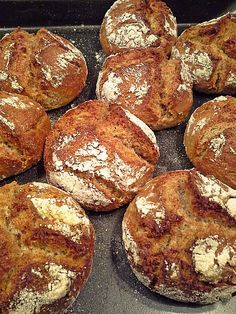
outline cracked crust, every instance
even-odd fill
[[[74,300],[90,274],[94,247],[94,231],[92,226],[81,207],[66,193],[49,185],[41,183],[29,183],[21,186],[14,182],[1,188],[0,189],[0,203],[1,207],[0,220],[0,299],[1,313],[5,314],[10,313],[62,313]]]
[[[106,13],[100,29],[100,39],[101,45],[105,53],[108,54],[120,52],[128,49],[137,48],[162,47],[167,55],[170,53],[171,49],[175,42],[177,37],[177,25],[176,20],[168,6],[164,2],[156,0],[117,0]]]
[[[205,103],[195,110],[191,116],[185,131],[184,139],[184,143],[187,155],[196,168],[200,171],[205,174],[213,175],[220,180],[233,188],[236,188],[236,105],[236,98],[229,96],[221,96]]]
[[[232,294],[236,292],[236,278],[235,274],[236,266],[236,219],[228,212],[229,200],[236,200],[236,192],[216,179],[205,177],[195,170],[181,170],[163,174],[148,182],[131,203],[126,211],[122,224],[123,240],[128,259],[133,271],[139,280],[151,290],[178,301],[200,303],[206,304],[230,298]],[[161,219],[156,219],[162,212]]]
[[[49,182],[71,193],[78,201],[83,206],[91,210],[98,211],[107,211],[115,209],[128,202],[134,197],[137,192],[153,175],[156,162],[159,157],[159,150],[157,146],[155,136],[151,130],[141,121],[127,111],[119,107],[114,106],[110,108],[107,103],[97,100],[92,100],[86,102],[75,108],[70,110],[60,118],[50,133],[46,141],[44,161],[47,177]]]
[[[161,49],[148,48],[146,49],[135,49],[110,56],[106,59],[98,78],[96,91],[98,99],[103,99],[109,103],[118,105],[127,109],[147,124],[152,130],[157,130],[172,127],[177,125],[184,121],[191,108],[193,99],[192,92],[192,79],[183,63],[178,60],[168,60]]]
[[[67,104],[79,95],[85,85],[87,74],[87,68],[85,60],[81,52],[67,40],[59,36],[54,34],[43,28],[38,31],[35,35],[18,28],[18,29],[2,38],[0,42],[0,90],[24,95],[28,96],[38,102],[47,110],[53,109]]]
[[[235,48],[236,44],[236,17],[232,14],[226,14],[220,18],[192,26],[183,32],[178,39],[175,47],[173,47],[171,56],[184,61],[188,67],[193,77],[194,85],[194,89],[205,93],[222,94],[236,94],[236,52]]]
[[[45,140],[50,128],[50,121],[47,115],[43,109],[39,104],[25,96],[10,93],[0,92],[0,180],[22,172],[33,166],[35,164],[41,159]]]

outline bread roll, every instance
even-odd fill
[[[39,104],[25,96],[3,92],[0,92],[0,180],[22,172],[33,166],[40,160],[42,156],[45,139],[50,129],[50,121],[44,110]]]
[[[177,60],[168,60],[162,50],[153,48],[135,49],[109,56],[104,63],[98,78],[96,91],[98,99],[103,99],[111,104],[115,104],[124,107],[143,121],[153,130],[158,130],[175,126],[183,122],[190,110],[193,102],[192,89],[192,79],[184,63]]]
[[[62,313],[75,299],[90,274],[94,247],[94,230],[89,220],[77,202],[64,192],[50,185],[33,182],[21,186],[14,182],[0,188],[0,203],[1,209],[0,218],[0,301],[1,313],[21,314],[48,313]]]
[[[156,0],[117,0],[107,12],[102,23],[100,33],[100,39],[101,45],[105,53],[108,54],[114,53],[129,49],[136,48],[158,47],[162,47],[168,55],[177,38],[177,25],[176,20],[168,6],[164,2]]]
[[[47,110],[52,109],[66,105],[80,94],[85,84],[87,76],[87,68],[85,60],[81,52],[67,40],[42,28],[34,35],[19,28],[0,40],[0,91],[4,91],[26,95],[38,102]]]
[[[84,103],[68,111],[59,120],[54,126],[47,139],[45,149],[45,164],[46,174],[49,182],[71,193],[78,201],[85,208],[96,211],[109,211],[119,207],[129,202],[143,185],[153,176],[155,166],[159,156],[159,152],[153,132],[141,121],[124,109],[120,107],[114,107],[110,108],[104,101],[92,100]]]
[[[172,50],[172,58],[181,59],[188,66],[193,78],[194,84],[194,89],[205,93],[222,94],[236,94],[236,52],[235,48],[236,42],[236,17],[231,14],[226,14],[220,18],[192,26],[183,32],[178,39],[176,45]]]
[[[213,175],[220,180],[231,187],[236,188],[236,98],[229,96],[220,96],[204,104],[195,110],[191,116],[185,131],[184,139],[184,143],[187,155],[196,168],[205,174]]]
[[[150,289],[165,296],[178,301],[199,303],[206,304],[229,298],[236,290],[236,192],[213,177],[206,177],[194,170],[181,170],[166,173],[158,176],[147,183],[128,207],[122,223],[124,245],[132,270],[140,281]]]

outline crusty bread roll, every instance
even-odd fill
[[[177,38],[177,25],[176,20],[171,11],[164,2],[156,0],[117,0],[107,12],[102,23],[100,33],[100,41],[103,49],[106,54],[116,53],[128,49],[137,48],[158,47],[162,47],[168,55]]]
[[[45,153],[45,164],[46,174],[49,182],[71,193],[78,201],[85,208],[96,211],[109,211],[129,202],[143,185],[153,176],[155,165],[159,156],[159,152],[154,133],[141,121],[124,109],[120,107],[114,107],[110,108],[105,102],[96,100],[90,100],[80,105],[64,114],[54,126],[46,140]]]
[[[23,172],[35,164],[41,159],[44,145],[45,139],[50,129],[50,121],[44,110],[39,104],[25,96],[3,92],[0,92],[0,180],[13,175]]]
[[[236,188],[236,98],[229,96],[220,96],[198,107],[191,116],[185,131],[184,139],[184,143],[187,155],[196,168],[203,173],[213,175],[220,180],[231,187]]]
[[[53,109],[67,104],[79,95],[85,85],[87,74],[87,68],[85,60],[81,52],[67,40],[42,28],[35,35],[18,28],[17,30],[0,39],[0,91],[4,91],[26,95],[38,102],[47,110]]]
[[[0,303],[1,313],[7,314],[62,313],[74,301],[88,277],[91,270],[94,246],[94,230],[89,220],[77,202],[65,192],[46,184],[40,183],[29,183],[21,186],[14,182],[0,188],[0,263]]]
[[[236,291],[236,191],[223,184],[213,177],[206,177],[194,170],[183,170],[170,172],[160,175],[147,183],[128,207],[122,223],[124,245],[132,270],[140,281],[150,289],[165,296],[178,301],[201,303],[211,303],[228,298]]]
[[[146,49],[135,49],[109,56],[105,61],[98,78],[96,91],[98,99],[103,99],[111,104],[113,103],[121,106],[127,109],[143,121],[151,128],[157,130],[175,126],[183,122],[190,110],[193,102],[192,89],[192,79],[184,63],[178,60],[168,60],[161,49],[148,48]]]
[[[224,94],[236,94],[236,52],[235,48],[236,42],[236,16],[230,14],[226,14],[220,18],[192,26],[183,32],[178,39],[176,45],[172,50],[172,57],[183,60],[189,68],[194,81],[194,89],[207,93]]]

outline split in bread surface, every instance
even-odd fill
[[[124,246],[133,272],[142,283],[152,290],[165,296],[178,301],[207,304],[230,298],[236,290],[236,191],[225,185],[213,177],[207,177],[194,170],[180,170],[166,173],[158,176],[146,184],[127,208],[122,224]]]
[[[171,56],[174,58],[181,59],[188,66],[193,78],[194,84],[194,89],[205,93],[222,94],[236,94],[236,16],[229,13],[216,19],[198,24],[190,27],[181,34],[172,50]]]
[[[71,193],[83,207],[96,211],[109,211],[119,207],[129,202],[143,185],[153,176],[156,163],[159,157],[159,151],[154,133],[141,121],[129,112],[121,107],[115,106],[110,107],[106,102],[97,100],[90,100],[66,112],[58,121],[53,128],[46,140],[44,161],[48,182],[61,188]]]
[[[233,188],[236,188],[236,98],[229,96],[220,96],[203,104],[194,111],[189,120],[184,135],[184,144],[187,155],[195,167],[201,172],[205,174],[214,175],[215,177]]]
[[[106,13],[101,26],[100,33],[100,42],[104,52],[108,54],[120,52],[124,50],[135,48],[162,47],[167,55],[170,53],[172,47],[175,43],[177,36],[177,25],[176,20],[171,10],[164,2],[156,0],[117,0]]]
[[[88,277],[91,270],[94,246],[94,230],[84,211],[70,195],[54,187],[47,184],[36,182],[19,185],[15,182],[0,188],[0,301],[1,313],[5,314],[62,313],[74,301]]]
[[[98,98],[103,99],[109,103],[118,105],[127,109],[148,125],[152,130],[158,130],[175,126],[184,121],[188,114],[192,106],[193,101],[192,88],[192,79],[188,69],[182,61],[178,60],[168,60],[162,49],[156,48],[148,48],[146,49],[134,49],[109,56],[105,61],[98,77],[96,92]]]
[[[46,137],[50,129],[50,120],[42,107],[36,102],[25,96],[3,92],[0,91],[0,180],[21,173],[34,165],[42,158],[44,144]]]
[[[19,28],[11,33],[4,36],[0,41],[0,91],[16,93],[28,96],[42,105],[47,110],[54,109],[66,105],[79,95],[85,85],[88,72],[86,62],[82,53],[71,43],[67,40],[42,28],[34,35]]]

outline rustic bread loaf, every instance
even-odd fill
[[[226,14],[220,18],[192,26],[183,32],[178,39],[176,45],[172,50],[172,57],[183,60],[189,68],[194,81],[194,89],[207,93],[226,94],[236,94],[236,17],[231,14]]]
[[[162,50],[153,48],[135,49],[109,56],[104,63],[97,82],[97,97],[111,103],[119,105],[127,109],[148,125],[152,129],[157,130],[175,126],[183,122],[188,114],[193,102],[192,89],[192,79],[184,63],[178,60],[168,60]]]
[[[45,139],[50,129],[50,121],[44,110],[39,104],[25,96],[3,92],[0,92],[0,180],[13,175],[23,172],[38,162],[42,156]]]
[[[65,192],[46,184],[40,183],[29,183],[21,186],[14,182],[0,188],[0,273],[0,303],[1,313],[7,314],[62,313],[74,300],[90,274],[92,262],[94,245],[94,230],[89,220],[77,202]]]
[[[236,98],[229,96],[220,96],[204,104],[195,110],[190,119],[186,128],[184,138],[184,143],[187,155],[196,168],[203,173],[213,175],[220,180],[231,187],[236,188]]]
[[[64,114],[55,125],[49,135],[46,141],[45,152],[45,164],[46,174],[49,182],[71,193],[83,207],[96,211],[109,211],[129,202],[143,185],[153,176],[155,165],[159,156],[159,152],[153,132],[141,121],[124,109],[120,107],[114,107],[110,108],[105,102],[96,100],[90,100],[80,105]]]
[[[4,37],[0,41],[0,91],[4,91],[26,95],[38,102],[47,110],[53,109],[67,104],[79,95],[85,85],[87,74],[87,68],[85,60],[81,52],[67,40],[42,28],[35,35],[18,28],[17,30]]]
[[[106,54],[114,53],[133,48],[162,47],[168,55],[177,38],[177,27],[176,20],[171,11],[164,2],[156,0],[117,0],[107,12],[102,23],[100,33],[100,41],[103,49]]]
[[[186,302],[211,303],[228,298],[236,291],[236,191],[223,184],[213,177],[206,177],[194,170],[181,170],[163,174],[148,182],[132,202],[125,213],[122,225],[124,246],[132,269],[139,280],[150,289],[174,300]]]

